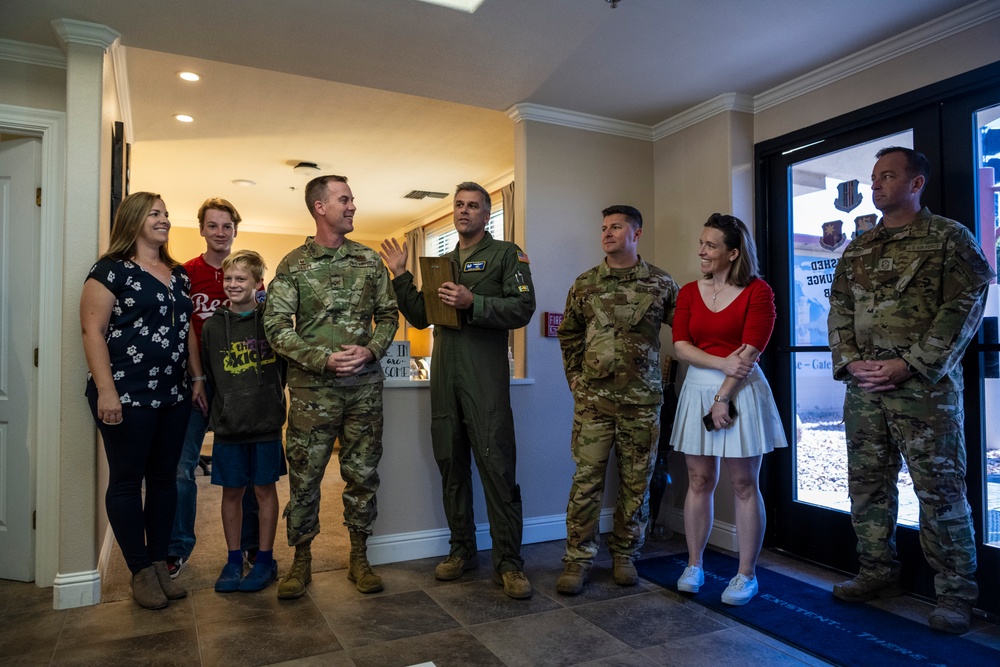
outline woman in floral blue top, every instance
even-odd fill
[[[156,609],[166,607],[169,599],[183,598],[187,591],[171,580],[165,562],[176,504],[176,469],[191,406],[205,411],[204,379],[197,347],[189,344],[192,305],[189,293],[190,282],[182,267],[169,254],[166,247],[170,224],[165,206],[158,194],[140,192],[123,199],[115,218],[109,250],[97,261],[83,287],[80,310],[84,346],[89,372],[86,395],[103,439],[109,467],[109,484],[105,500],[109,521],[132,574],[133,596],[142,607]],[[145,507],[142,495],[143,480],[146,486]]]

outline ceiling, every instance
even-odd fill
[[[290,161],[318,162],[323,171],[348,175],[358,203],[358,236],[374,239],[436,214],[447,201],[402,199],[412,189],[450,192],[461,179],[499,186],[512,179],[514,123],[503,112],[523,102],[652,126],[719,95],[734,92],[755,95],[969,5],[997,5],[999,0],[839,0],[825,3],[797,0],[622,0],[614,10],[605,0],[487,0],[472,14],[414,0],[176,0],[155,3],[132,0],[0,0],[0,38],[54,47],[59,46],[50,20],[64,18],[104,24],[122,34],[131,108],[132,188],[162,191],[177,222],[191,221],[200,201],[209,195],[231,198],[245,218],[244,228],[301,233],[312,226],[300,195],[306,178],[292,173]],[[186,68],[200,73],[203,80],[190,85],[175,75]],[[171,117],[177,113],[191,114],[196,122],[182,125]],[[254,188],[234,187],[233,179],[255,180]]]

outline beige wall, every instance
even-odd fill
[[[61,111],[66,110],[66,70],[5,60],[0,60],[0,103],[14,106]]]
[[[600,246],[601,209],[620,202],[636,206],[645,216],[644,232],[639,252],[649,259],[654,253],[653,145],[648,142],[524,120],[515,127],[515,178],[518,185],[515,210],[525,227],[523,245],[530,258],[537,305],[536,314],[527,328],[527,373],[536,383],[511,393],[518,438],[518,476],[524,499],[525,518],[565,513],[574,466],[569,448],[573,403],[565,378],[558,339],[542,336],[542,312],[563,312],[568,291],[575,278],[604,259]],[[614,488],[608,488],[605,505],[613,504]]]
[[[1000,19],[995,19],[925,46],[793,99],[755,114],[754,141],[761,142],[922,87],[997,61],[1000,57]]]
[[[303,243],[306,236],[298,235],[275,234],[247,231],[239,231],[233,245],[234,250],[250,249],[262,254],[266,265],[265,282],[269,282],[280,260],[289,252]],[[181,262],[185,262],[204,252],[206,248],[204,239],[201,237],[197,228],[173,226],[170,232],[169,250],[174,258]],[[244,212],[240,211],[242,217]]]

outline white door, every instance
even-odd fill
[[[0,578],[30,581],[34,580],[35,540],[33,517],[35,506],[35,395],[37,380],[34,353],[38,339],[38,282],[40,210],[36,203],[36,192],[41,180],[41,142],[35,138],[0,142]]]

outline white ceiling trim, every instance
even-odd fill
[[[119,108],[125,129],[125,141],[131,143],[133,135],[132,130],[133,126],[129,87],[127,73],[126,48],[121,45],[120,41],[116,41],[110,48],[110,52],[115,79]]]
[[[754,111],[758,112],[780,104],[860,72],[991,20],[1000,17],[1000,5],[994,0],[982,0],[929,22],[766,91],[754,97]]]
[[[4,60],[48,67],[66,69],[66,58],[64,52],[58,48],[27,43],[6,39],[0,39],[0,60]]]
[[[652,127],[652,138],[654,142],[679,131],[703,121],[717,114],[729,111],[736,111],[753,114],[755,110],[753,96],[745,93],[725,93],[700,104],[671,118],[659,123]]]
[[[51,22],[61,44],[65,45],[71,43],[94,46],[107,50],[115,41],[120,39],[120,33],[104,25],[68,19],[56,19]]]
[[[647,125],[545,106],[532,103],[519,103],[509,108],[506,113],[515,123],[525,120],[530,120],[636,139],[652,141],[652,128]]]

